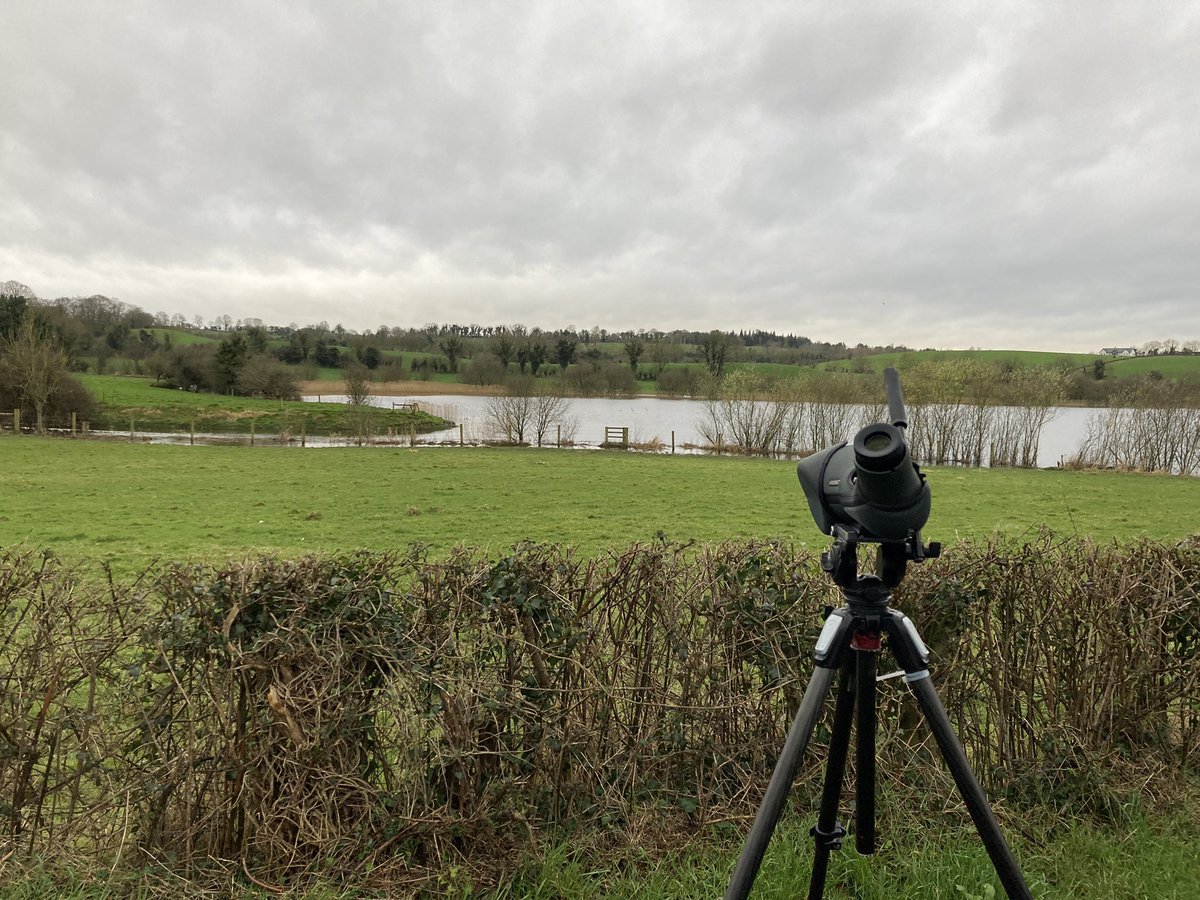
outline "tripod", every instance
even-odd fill
[[[814,670],[725,894],[726,900],[744,900],[749,894],[836,670],[840,676],[818,820],[811,832],[816,845],[808,899],[822,899],[830,853],[839,848],[846,834],[837,817],[852,722],[857,711],[855,846],[862,855],[874,853],[875,813],[876,659],[886,633],[889,649],[905,672],[904,678],[918,702],[1008,897],[1032,900],[1032,896],[957,739],[946,712],[930,680],[927,651],[912,621],[890,606],[891,592],[903,577],[908,562],[939,554],[938,544],[923,545],[918,531],[902,542],[880,543],[876,575],[858,575],[858,531],[837,525],[834,546],[822,556],[822,566],[842,589],[846,605],[829,613],[814,650]]]

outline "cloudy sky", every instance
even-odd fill
[[[0,44],[0,279],[24,282],[43,298],[101,293],[158,312],[369,328],[442,321],[610,328],[775,329],[826,341],[1082,351],[1200,333],[1200,2],[926,3],[590,2],[187,3],[7,0]]]

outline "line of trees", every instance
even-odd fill
[[[718,449],[755,454],[799,454],[838,442],[868,422],[878,420],[875,406],[868,403],[866,394],[858,383],[838,376],[817,374],[787,379],[774,379],[752,371],[740,370],[729,375],[721,382],[709,381],[712,393],[705,402],[697,430],[708,444]]]
[[[1038,370],[1009,368],[962,358],[946,362],[927,362],[906,373],[905,386],[913,456],[919,463],[1008,466],[1036,466],[1041,431],[1066,396],[1066,377]],[[813,373],[788,379],[776,379],[742,369],[713,385],[697,428],[708,444],[719,448],[757,454],[794,454],[808,452],[848,439],[862,426],[886,418],[879,384],[832,374]]]
[[[0,290],[43,305],[57,321],[64,350],[74,362],[88,356],[100,372],[114,356],[139,362],[164,348],[164,341],[152,329],[185,329],[223,334],[259,331],[269,336],[281,361],[295,366],[312,360],[322,367],[341,367],[359,361],[372,370],[383,362],[383,351],[442,354],[450,373],[457,372],[461,362],[487,353],[499,358],[506,370],[513,364],[520,374],[539,374],[540,368],[555,363],[561,371],[578,362],[620,359],[637,376],[644,362],[656,376],[670,363],[701,362],[711,374],[722,375],[726,361],[742,361],[805,364],[906,348],[820,342],[801,335],[761,330],[732,332],[646,329],[611,331],[599,326],[545,330],[520,324],[430,323],[417,327],[379,325],[374,331],[358,331],[324,321],[308,325],[270,325],[255,317],[236,319],[224,314],[207,319],[162,311],[153,314],[105,295],[38,300],[30,288],[10,280]]]
[[[45,432],[50,425],[61,423],[73,412],[89,418],[96,406],[90,395],[70,372],[70,356],[65,349],[59,323],[43,309],[30,303],[28,297],[18,291],[0,294],[0,411],[18,410],[23,421],[31,421],[38,432]]]
[[[1193,392],[1182,382],[1152,381],[1116,395],[1111,408],[1097,411],[1092,414],[1082,446],[1068,464],[1077,467],[1098,467],[1142,471],[1158,471],[1200,475],[1200,412]]]
[[[267,325],[253,318],[235,320],[225,314],[212,319],[202,341],[159,330],[160,326],[198,328],[206,321],[160,312],[154,315],[102,295],[41,301],[24,285],[10,281],[3,286],[0,325],[20,306],[34,307],[65,356],[67,369],[105,371],[119,360],[123,372],[152,374],[163,385],[268,397],[294,397],[297,380],[318,378],[319,370],[363,365],[377,382],[453,374],[469,385],[503,385],[511,375],[555,379],[563,390],[581,396],[622,396],[636,393],[638,380],[655,380],[658,392],[682,397],[713,393],[712,383],[726,378],[736,363],[808,364],[833,359],[851,360],[846,377],[859,376],[865,391],[877,390],[869,353],[906,348],[816,342],[803,336],[765,331],[608,331],[600,327],[547,330],[528,326],[431,323],[418,327],[384,326],[362,333],[324,322],[308,325]],[[1032,448],[1026,439],[1033,426],[997,412],[988,379],[957,379],[956,397],[941,390],[938,402],[964,404],[958,410],[933,409],[928,434],[974,432],[974,444],[953,446],[935,435],[924,450],[935,460],[946,457],[1027,459]],[[1031,393],[1013,405],[1039,407],[1039,380],[1046,377],[1055,389],[1064,385],[1066,401],[1104,405],[1136,381],[1112,379],[1102,358],[1083,368],[1065,359],[1051,371],[1044,367],[1023,384]],[[1143,348],[1150,354],[1188,353],[1196,342],[1152,341]],[[1018,382],[1011,364],[1000,368],[1006,387]],[[906,381],[921,370],[905,365]],[[733,381],[728,390],[739,391],[747,382]],[[1145,380],[1163,380],[1153,372]],[[989,433],[981,446],[977,435]]]

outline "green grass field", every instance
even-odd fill
[[[91,423],[93,429],[129,430],[131,419],[137,431],[188,432],[194,422],[198,432],[248,432],[252,420],[258,433],[265,434],[288,430],[297,433],[303,426],[309,434],[350,433],[353,427],[345,404],[271,400],[169,389],[155,386],[152,379],[132,376],[80,375],[79,379],[100,404],[100,413]],[[372,410],[373,427],[380,431],[392,427],[405,431],[412,425],[419,433],[445,427],[442,421],[423,414],[412,414],[386,409]]]
[[[1090,367],[1095,359],[1101,358],[1099,354],[1081,354],[1035,351],[999,350],[927,350],[923,351],[905,351],[870,355],[857,360],[838,360],[819,364],[814,368],[837,371],[849,371],[857,364],[869,364],[873,372],[880,373],[888,366],[896,367],[902,372],[924,362],[939,362],[957,359],[972,359],[995,364],[1010,363],[1019,367],[1043,366],[1048,367],[1065,364],[1080,368]]]
[[[1036,351],[992,350],[934,351],[928,350],[876,354],[853,360],[838,360],[817,364],[817,370],[851,372],[857,367],[870,366],[870,372],[881,373],[886,366],[894,366],[902,373],[924,362],[938,362],[956,359],[973,359],[996,364],[1010,363],[1019,367],[1057,367],[1063,365],[1090,372],[1095,360],[1102,359],[1106,363],[1106,377],[1119,378],[1145,374],[1154,370],[1169,378],[1200,378],[1200,355],[1189,355],[1125,358],[1104,357],[1099,354],[1083,354]]]
[[[1106,377],[1124,377],[1147,374],[1155,371],[1168,378],[1183,379],[1200,379],[1200,354],[1191,356],[1165,356],[1110,359],[1106,360]]]
[[[126,570],[163,558],[220,558],[254,553],[396,548],[420,541],[441,552],[462,544],[500,551],[521,540],[565,543],[590,554],[664,534],[672,540],[719,541],[732,538],[782,538],[821,547],[827,540],[816,530],[791,463],[756,459],[642,455],[616,452],[478,448],[328,448],[161,446],[117,442],[6,436],[0,439],[0,544],[47,546],[67,558],[111,561]],[[1200,479],[1103,472],[948,469],[930,471],[934,502],[926,537],[946,541],[1001,532],[1018,535],[1046,526],[1060,532],[1085,534],[1103,540],[1149,536],[1173,540],[1200,531]]]
[[[186,329],[155,327],[146,330],[153,334],[162,344],[169,341],[172,346],[185,346],[199,344],[211,344],[220,342],[218,337]]]
[[[0,545],[47,547],[68,560],[111,563],[119,577],[131,575],[155,560],[220,559],[253,554],[402,548],[417,540],[441,552],[461,543],[500,552],[523,539],[566,543],[592,554],[664,533],[673,540],[717,541],[745,537],[781,538],[824,548],[789,462],[690,456],[665,457],[612,452],[454,448],[407,449],[168,446],[0,435]],[[1200,479],[1101,472],[935,469],[928,472],[935,502],[927,538],[948,541],[1001,531],[1018,536],[1044,526],[1106,540],[1150,536],[1172,541],[1200,530]],[[1195,822],[1181,809],[1179,822],[1150,824],[1133,813],[1129,823],[1101,829],[1070,819],[1006,825],[1036,897],[1188,898],[1200,878]],[[578,857],[565,845],[539,853],[510,881],[491,893],[480,890],[465,872],[446,872],[445,896],[510,898],[684,897],[721,895],[736,859],[746,824],[740,822],[672,850],[627,848],[595,858]],[[969,830],[925,828],[885,802],[881,807],[881,852],[874,858],[859,857],[848,844],[833,860],[827,897],[899,897],[986,898],[995,878],[981,845]],[[771,843],[754,897],[802,896],[809,871],[811,809],[795,808]],[[0,898],[138,896],[143,884],[31,872],[0,878]],[[348,898],[333,887],[306,896]]]
[[[1200,877],[1200,855],[1188,822],[1134,820],[1125,828],[1105,830],[1079,821],[1066,826],[1041,823],[1028,840],[1006,826],[1026,880],[1035,897],[1046,900],[1194,900]],[[514,878],[491,891],[474,884],[467,870],[451,868],[440,878],[440,897],[497,900],[690,900],[723,895],[740,849],[735,828],[725,828],[729,836],[719,841],[703,837],[656,860],[633,848],[605,863],[580,861],[576,847],[563,843],[530,860]],[[851,840],[831,857],[825,896],[829,900],[992,900],[1004,896],[979,838],[967,830],[926,828],[927,822],[904,818],[902,810],[881,812],[879,827],[882,843],[874,858],[858,855]],[[184,884],[159,872],[111,876],[33,870],[7,876],[0,885],[2,900],[40,900],[47,897],[93,900],[104,898],[207,897],[213,893],[186,892]],[[751,895],[756,900],[777,900],[805,896],[812,864],[811,813],[803,818],[784,818],[768,849]],[[343,900],[366,896],[329,885],[286,893],[296,900]],[[243,885],[232,896],[264,899],[275,895]]]
[[[1065,828],[1040,822],[1035,840],[1025,841],[1017,834],[1011,841],[1033,896],[1047,900],[1128,900],[1132,898],[1194,899],[1200,878],[1200,857],[1186,821],[1161,829],[1140,820],[1121,830],[1106,831],[1078,821]],[[857,854],[850,839],[831,859],[825,895],[830,900],[967,900],[1003,897],[1003,892],[979,838],[967,830],[926,828],[894,807],[880,813],[881,850],[872,858]],[[570,847],[556,848],[513,883],[488,896],[496,900],[583,900],[590,897],[680,899],[722,896],[741,847],[732,841],[716,847],[697,842],[698,846],[679,851],[646,870],[637,866],[587,867],[572,861]],[[753,898],[791,898],[805,895],[811,871],[813,840],[800,822],[785,819],[772,839],[754,887]]]

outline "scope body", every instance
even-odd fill
[[[878,423],[861,428],[850,445],[844,442],[809,456],[797,465],[797,474],[817,526],[828,535],[837,525],[854,528],[862,541],[903,542],[912,532],[919,532],[926,522],[931,511],[931,495],[924,477],[911,459],[902,428],[894,424]]]

